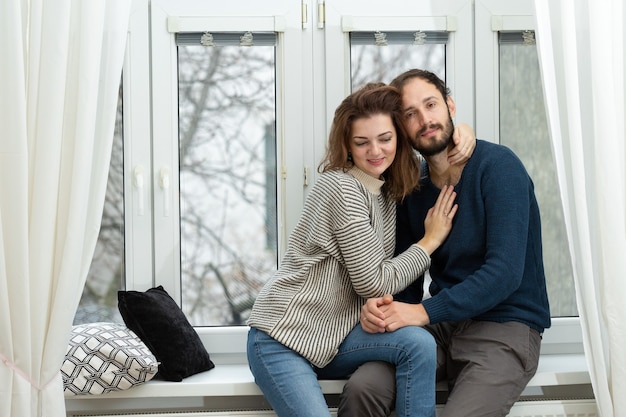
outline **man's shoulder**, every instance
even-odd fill
[[[475,179],[480,178],[487,179],[487,182],[480,182],[482,188],[485,184],[498,185],[505,183],[510,185],[517,184],[522,187],[527,186],[529,182],[532,182],[524,164],[514,151],[506,146],[486,141],[482,141],[477,144],[475,152],[470,159],[464,170],[464,176],[468,176]]]
[[[516,157],[516,156],[513,150],[506,146],[501,144],[481,139],[477,139],[475,154],[483,154],[483,156],[495,156],[510,155]]]
[[[509,166],[512,164],[523,166],[522,162],[512,149],[504,145],[484,140],[477,139],[477,143],[474,154],[470,159],[470,163],[472,160],[483,163],[489,163],[489,166],[498,167]]]

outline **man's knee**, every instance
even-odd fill
[[[360,367],[350,378],[345,385],[341,395],[338,413],[338,417],[372,417],[389,416],[393,409],[395,398],[395,367],[389,363],[383,362],[368,362]]]

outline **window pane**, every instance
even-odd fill
[[[243,325],[258,292],[277,267],[277,212],[275,68],[275,45],[264,38],[259,46],[256,40],[262,38],[254,34],[237,34],[237,40],[252,36],[254,46],[241,46],[211,35],[210,43],[218,46],[206,46],[184,42],[178,43],[179,110],[181,274],[182,308],[193,325]]]
[[[123,118],[122,87],[119,88],[118,103],[108,180],[101,225],[99,235],[94,254],[81,299],[74,320],[74,324],[78,324],[101,321],[112,322],[122,322],[117,306],[117,292],[123,288],[124,276],[124,239],[123,150]]]
[[[400,32],[379,33],[365,32],[356,32],[351,34],[351,70],[352,90],[356,89],[368,82],[383,82],[388,83],[401,73],[412,68],[419,68],[432,71],[445,80],[445,58],[447,33],[433,32],[425,34],[424,44],[415,44],[416,33]],[[417,33],[418,39],[421,33]]]
[[[516,42],[510,33],[501,37],[500,50],[500,133],[501,143],[509,147],[521,158],[533,180],[542,218],[543,250],[548,292],[553,317],[578,316],[576,304],[573,277],[559,190],[545,112],[539,65],[536,46],[522,44],[522,33],[517,33]]]

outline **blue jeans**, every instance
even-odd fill
[[[251,328],[248,336],[247,351],[249,365],[257,384],[279,417],[316,417],[331,416],[317,379],[333,379],[346,378],[362,364],[369,361],[386,361],[396,366],[396,417],[435,417],[435,407],[436,344],[432,336],[424,328],[413,326],[403,327],[393,332],[370,334],[363,331],[359,324],[346,337],[333,361],[323,368],[318,368],[294,351],[288,348],[258,329]]]

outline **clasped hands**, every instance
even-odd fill
[[[429,318],[427,313],[422,304],[411,304],[392,300],[394,299],[390,293],[382,297],[372,298],[368,299],[361,309],[360,322],[364,330],[369,333],[380,333],[394,331],[402,327],[412,325],[419,326],[423,326],[429,323]]]

